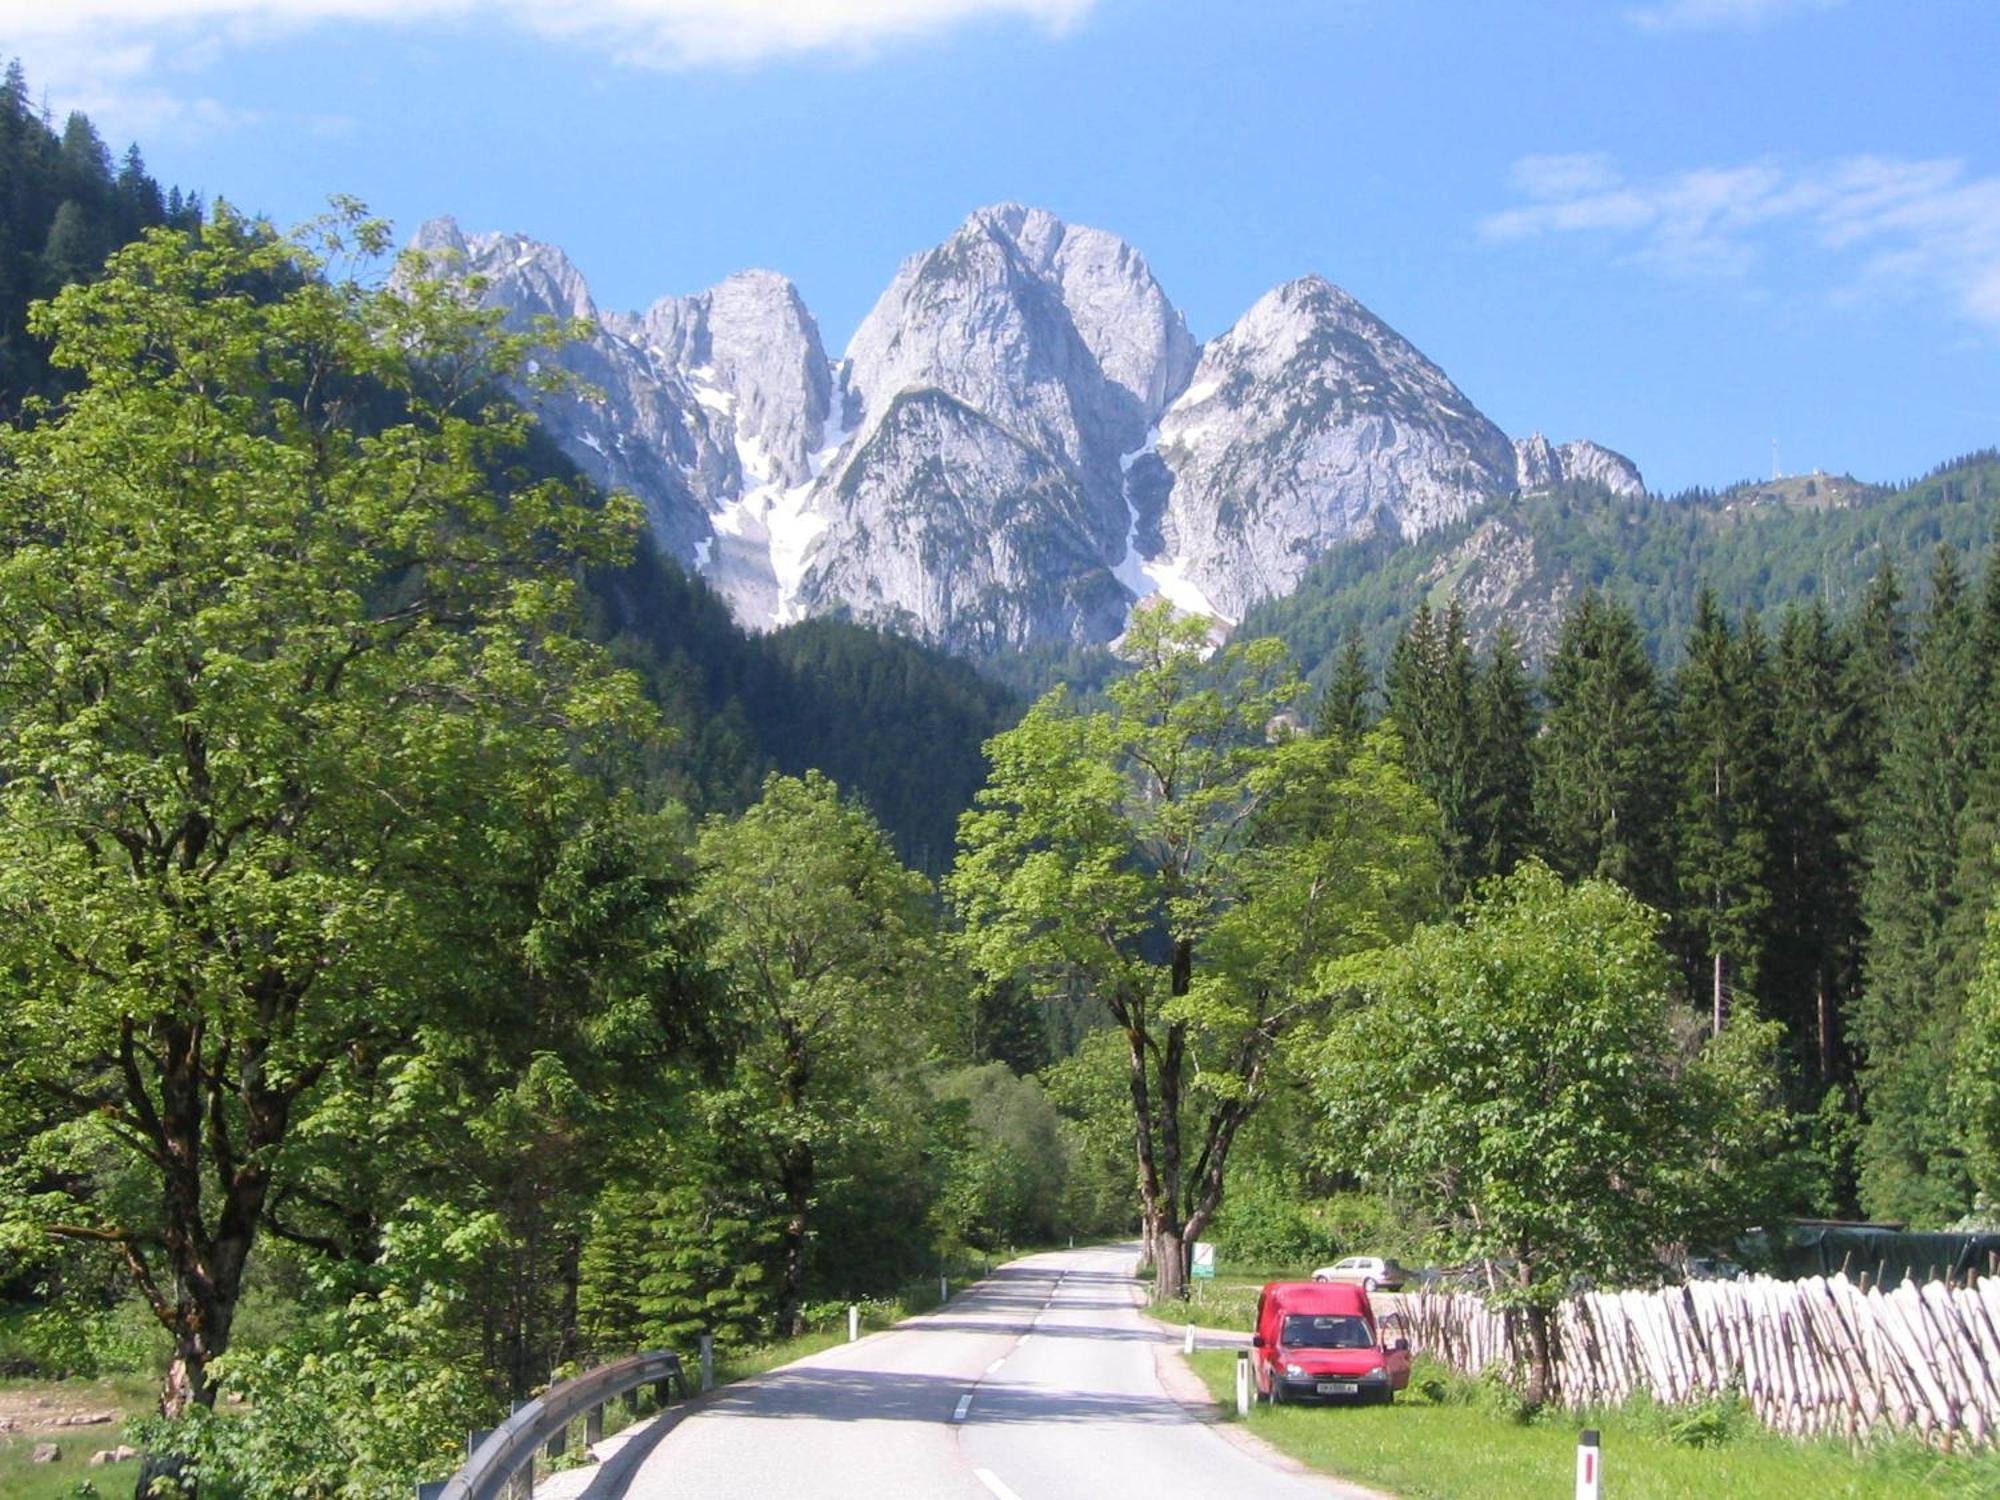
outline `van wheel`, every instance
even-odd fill
[[[1365,1292],[1371,1295],[1377,1291],[1378,1287],[1378,1282],[1373,1276],[1364,1278],[1363,1287]]]

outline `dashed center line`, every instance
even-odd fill
[[[969,1393],[960,1397],[953,1414],[952,1421],[959,1424],[965,1420],[973,1398]]]
[[[974,1469],[975,1475],[998,1500],[1020,1500],[1019,1496],[990,1470],[982,1468]]]
[[[989,1375],[996,1373],[1006,1362],[1006,1355],[991,1361],[984,1372]]]

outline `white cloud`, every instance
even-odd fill
[[[855,51],[986,17],[1019,17],[1059,31],[1083,17],[1096,0],[561,0],[221,0],[0,0],[0,25],[14,42],[148,39],[167,34],[246,34],[334,22],[389,23],[489,17],[534,34],[573,37],[600,44],[629,59],[668,66],[752,62],[775,56],[827,49]]]
[[[1658,32],[1721,29],[1752,29],[1799,12],[1830,9],[1842,0],[1657,0],[1653,3],[1632,7],[1625,12],[1631,21],[1643,29]]]
[[[651,67],[744,66],[774,58],[825,50],[860,57],[885,44],[942,32],[977,19],[1021,19],[1058,34],[1084,17],[1097,0],[0,0],[0,34],[7,37],[7,53],[23,57],[37,91],[46,91],[59,110],[83,109],[112,137],[186,135],[277,122],[267,114],[236,109],[201,92],[198,75],[225,64],[229,52],[270,36],[325,25],[492,24],[594,48],[622,62]],[[318,132],[342,130],[352,123],[329,115],[284,120]]]
[[[1874,156],[1852,157],[1801,168],[1766,160],[1740,166],[1695,168],[1644,181],[1628,180],[1607,156],[1524,157],[1512,170],[1511,182],[1529,202],[1484,217],[1478,230],[1490,242],[1514,242],[1561,235],[1583,235],[1633,261],[1674,276],[1748,278],[1773,254],[1815,256],[1841,278],[1841,296],[1853,297],[1876,291],[1945,297],[1959,316],[2000,330],[2000,177],[1973,177],[1958,159],[1911,160]]]

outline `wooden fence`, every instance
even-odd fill
[[[1735,1281],[1699,1281],[1660,1290],[1584,1294],[1565,1302],[1551,1319],[1556,1399],[1569,1408],[1615,1404],[1642,1389],[1665,1403],[1684,1403],[1732,1389],[1741,1392],[1764,1424],[1786,1433],[1859,1436],[1879,1427],[1914,1430],[1947,1447],[1959,1438],[1990,1446],[2000,1439],[2000,1277],[1965,1286],[1905,1283],[1886,1295],[1836,1276],[1783,1282],[1761,1277]],[[1475,1375],[1493,1363],[1525,1369],[1528,1333],[1520,1314],[1490,1310],[1475,1293],[1426,1291],[1402,1299],[1412,1345],[1461,1371]]]

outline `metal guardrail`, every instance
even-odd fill
[[[506,1422],[488,1432],[471,1434],[468,1461],[451,1480],[417,1485],[418,1500],[494,1500],[531,1494],[532,1480],[526,1487],[513,1484],[518,1473],[531,1464],[536,1452],[547,1445],[553,1457],[565,1450],[569,1427],[580,1414],[587,1417],[587,1442],[595,1442],[601,1434],[602,1408],[609,1400],[649,1384],[663,1387],[677,1386],[683,1399],[689,1394],[680,1356],[670,1351],[653,1351],[600,1367],[552,1387],[539,1398],[519,1405]]]

